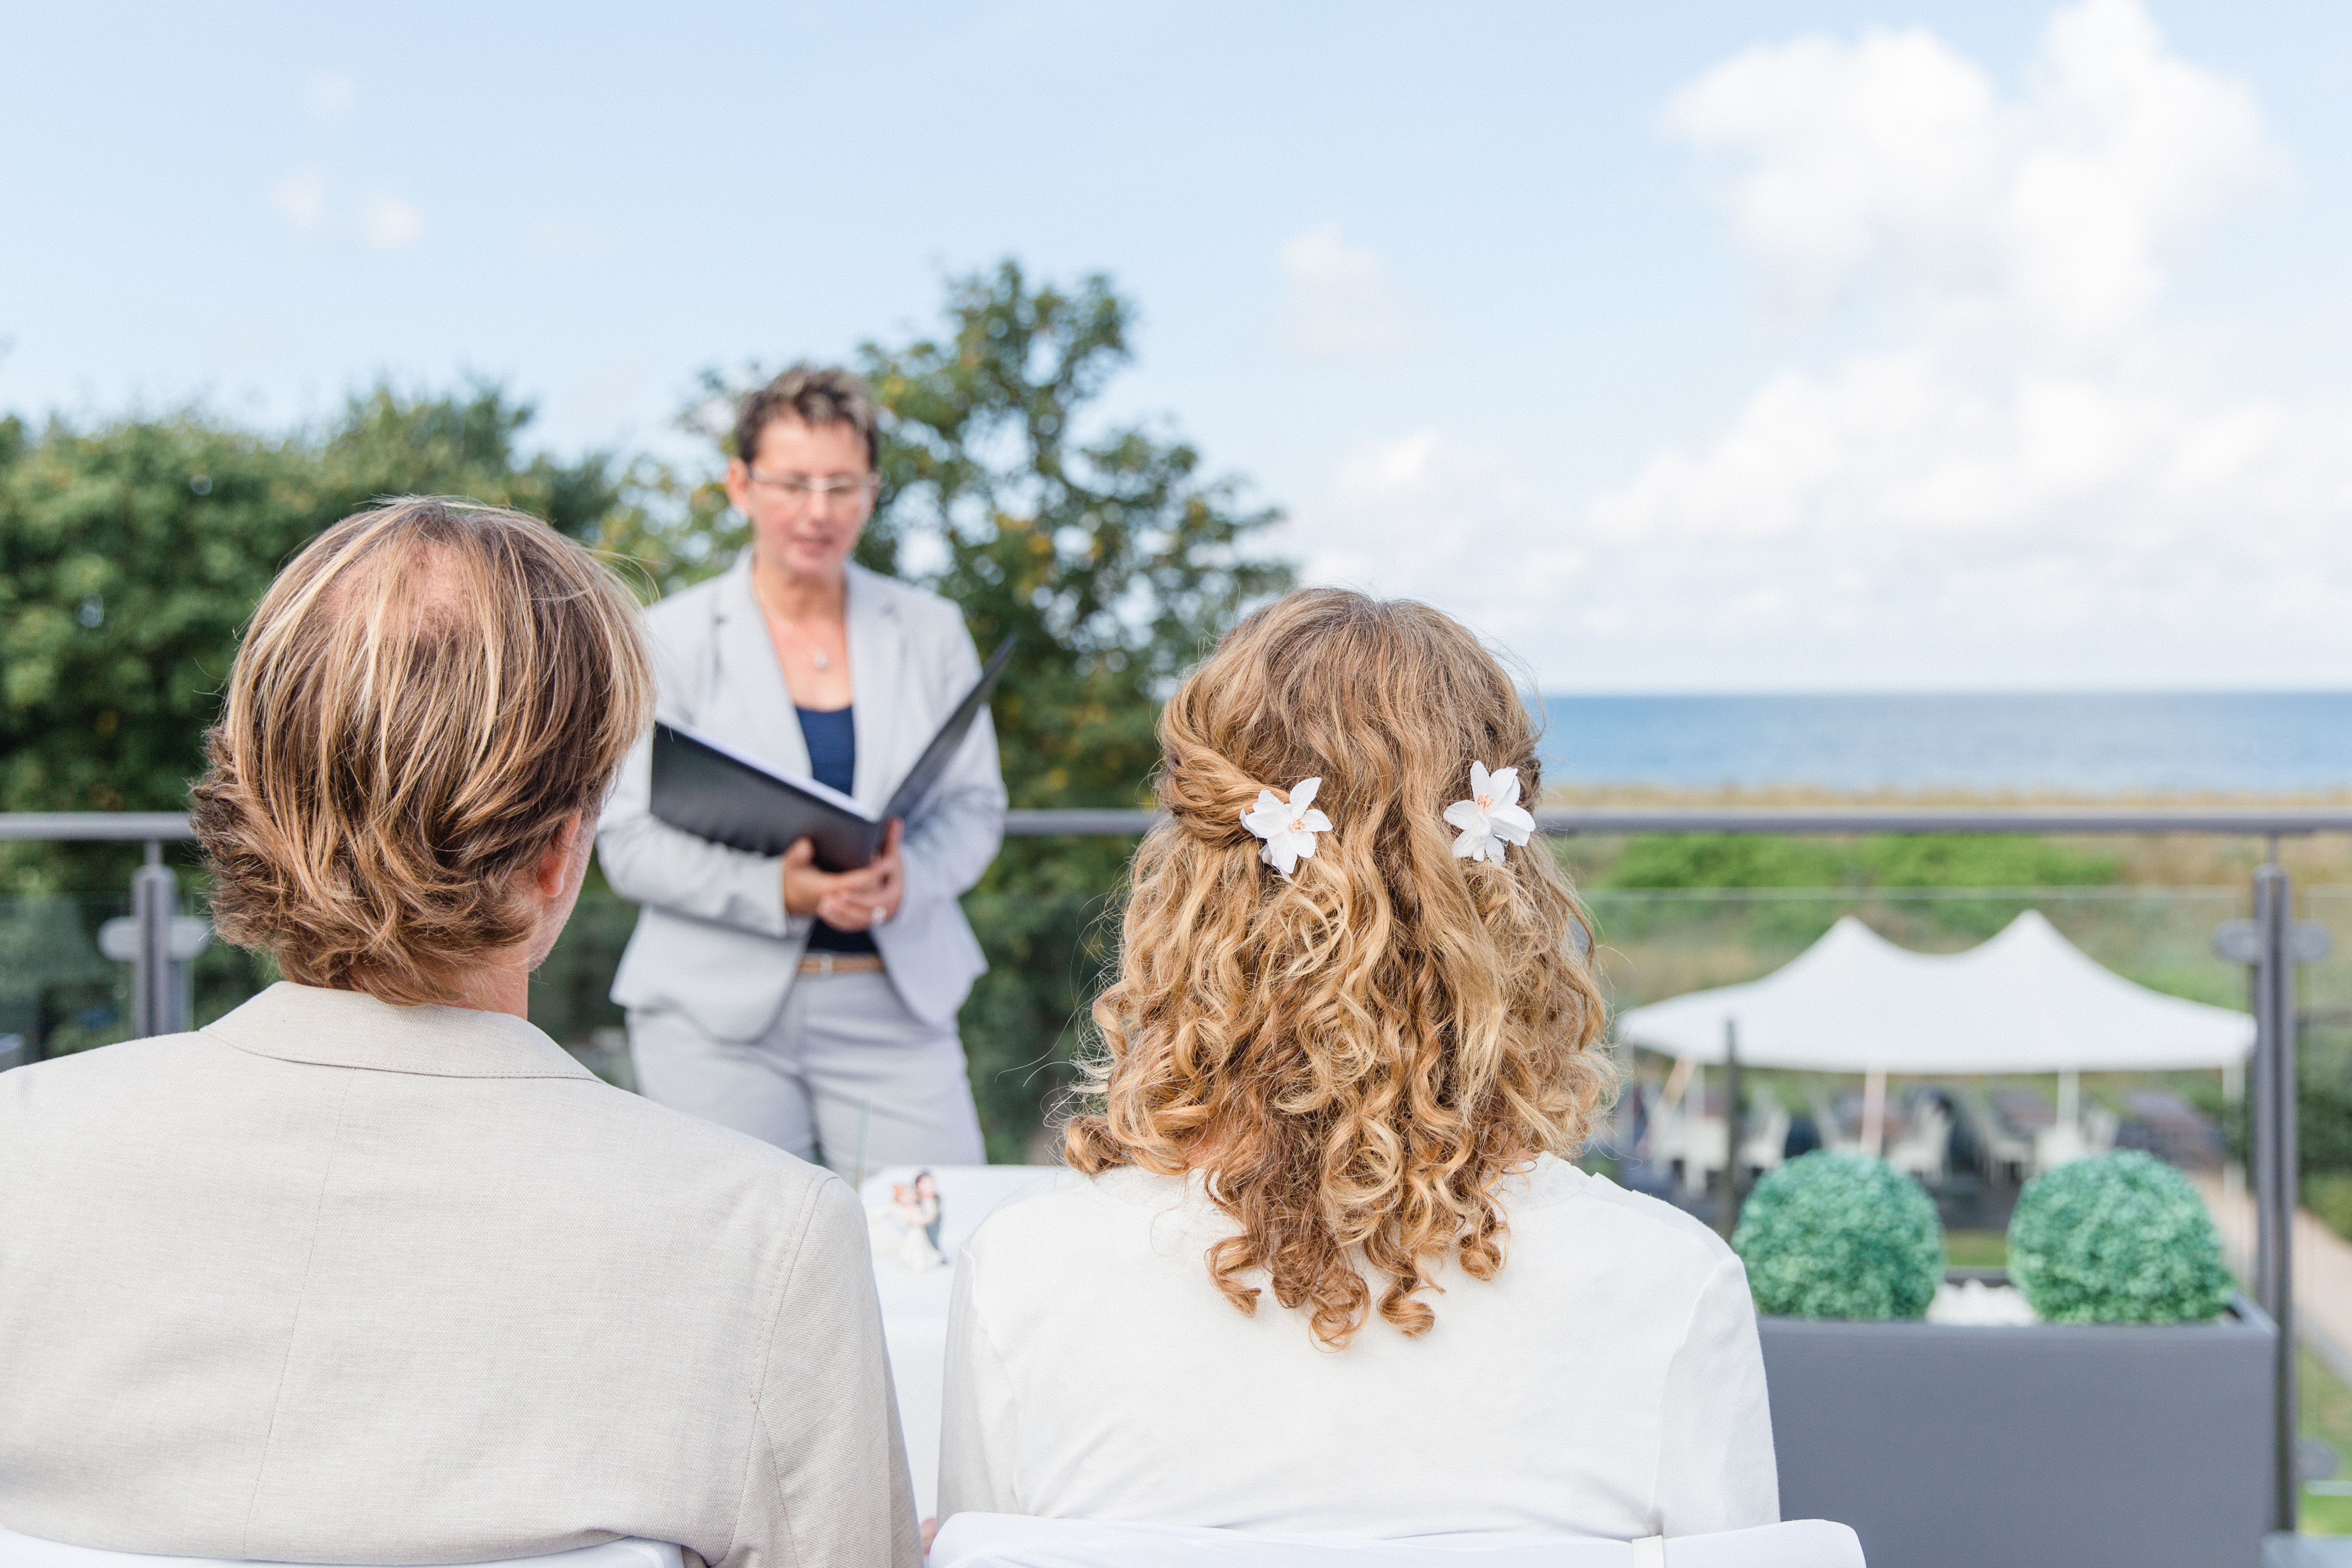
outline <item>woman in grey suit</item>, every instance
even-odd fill
[[[669,827],[651,814],[649,743],[633,752],[599,826],[598,849],[608,881],[643,907],[611,993],[625,1009],[639,1086],[647,1096],[848,1172],[891,1163],[976,1164],[985,1158],[954,1019],[984,959],[957,901],[992,861],[1001,841],[1006,797],[985,712],[930,795],[868,868],[834,874],[814,866],[804,840],[781,858],[743,853]],[[744,401],[726,482],[730,501],[752,522],[753,544],[729,573],[668,598],[646,614],[659,687],[658,713],[790,773],[814,777],[878,810],[980,671],[975,647],[957,609],[944,599],[866,570],[849,560],[878,488],[877,415],[861,382],[847,371],[796,366]]]

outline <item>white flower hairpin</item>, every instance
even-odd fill
[[[1515,767],[1490,773],[1481,762],[1470,763],[1472,798],[1451,804],[1443,814],[1445,822],[1462,830],[1452,849],[1454,857],[1504,863],[1506,844],[1525,845],[1537,826],[1531,814],[1518,805],[1520,789]]]
[[[1270,789],[1262,788],[1255,808],[1241,813],[1241,824],[1251,833],[1265,841],[1260,857],[1286,878],[1291,875],[1298,860],[1315,854],[1315,834],[1332,831],[1332,825],[1323,812],[1311,808],[1320,784],[1319,776],[1300,780],[1291,790],[1287,805]]]

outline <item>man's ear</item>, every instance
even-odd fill
[[[542,896],[551,899],[562,896],[570,885],[574,863],[580,852],[582,837],[587,831],[583,812],[575,811],[566,817],[532,870],[534,885]]]

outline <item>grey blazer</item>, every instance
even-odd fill
[[[650,815],[650,738],[631,752],[598,828],[598,853],[609,883],[643,906],[610,994],[625,1008],[678,1011],[718,1040],[754,1040],[773,1025],[793,980],[814,921],[784,914],[780,860],[725,848],[668,826]],[[905,893],[898,915],[872,931],[897,992],[913,1014],[935,1025],[950,1021],[986,961],[957,901],[981,876],[1000,848],[1006,800],[992,725],[985,711],[904,835]],[[979,659],[960,612],[947,600],[851,565],[846,603],[856,754],[852,796],[877,812],[949,713],[979,676]],[[657,667],[659,718],[690,726],[782,770],[806,776],[810,764],[792,698],[751,591],[749,550],[727,574],[663,600],[644,617]]]
[[[0,1073],[0,1525],[26,1535],[122,1552],[304,1563],[468,1563],[553,1552],[626,1535],[672,1542],[719,1568],[919,1564],[920,1548],[872,1275],[866,1222],[845,1184],[780,1150],[606,1086],[523,1020],[450,1007],[394,1008],[362,994],[278,984],[204,1030],[113,1046]]]

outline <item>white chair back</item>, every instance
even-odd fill
[[[1846,1525],[1804,1520],[1735,1531],[1632,1542],[1496,1533],[1389,1541],[1333,1535],[1265,1532],[1105,1521],[1037,1519],[998,1514],[958,1513],[943,1523],[929,1558],[929,1568],[1191,1568],[1207,1562],[1258,1568],[1866,1568],[1858,1540]]]
[[[65,1544],[20,1535],[0,1527],[0,1568],[250,1568],[249,1564],[223,1560],[122,1552]],[[531,1557],[500,1560],[496,1568],[681,1568],[683,1555],[677,1545],[635,1539],[621,1539],[599,1544]]]
[[[1740,1154],[1741,1165],[1769,1173],[1784,1162],[1787,1140],[1792,1118],[1790,1113],[1767,1088],[1759,1088],[1758,1099],[1752,1103]]]

